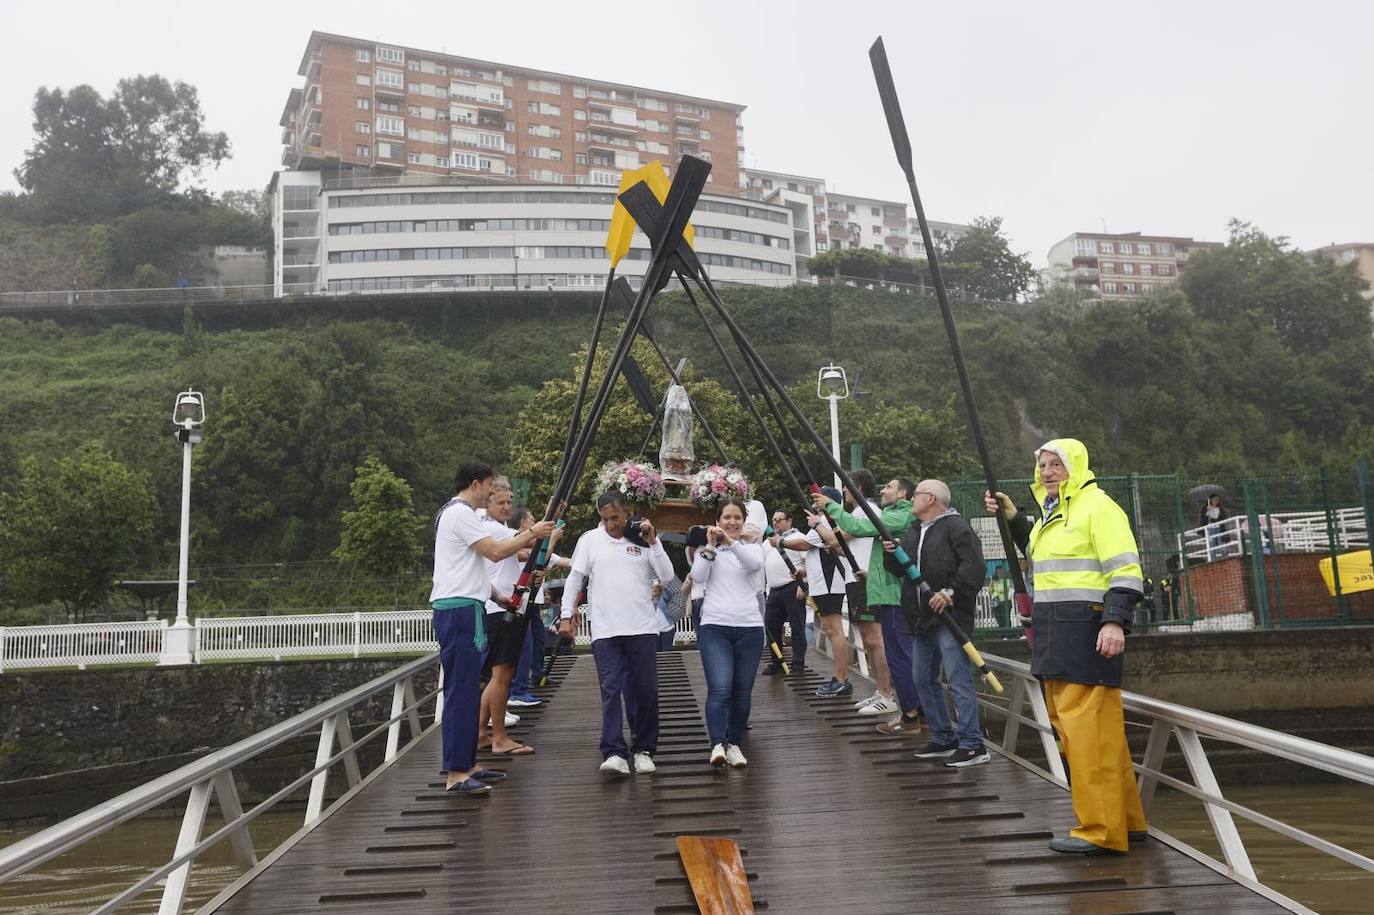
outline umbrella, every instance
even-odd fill
[[[1188,495],[1190,499],[1206,500],[1213,495],[1225,495],[1225,489],[1221,485],[1208,483],[1196,486],[1189,490]]]

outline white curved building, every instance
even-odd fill
[[[454,183],[451,179],[404,177],[323,181],[319,171],[280,171],[270,186],[275,237],[274,280],[277,295],[457,289],[600,288],[610,267],[604,245],[614,202],[614,189],[589,186]],[[789,208],[731,197],[702,195],[694,212],[695,248],[715,282],[778,286],[796,283],[793,216]],[[629,255],[616,268],[636,285],[648,266],[648,238],[636,232]]]

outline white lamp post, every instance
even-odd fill
[[[200,428],[205,419],[204,400],[201,393],[189,390],[178,394],[174,407],[173,420],[175,428],[174,435],[183,446],[183,469],[180,530],[180,546],[176,619],[165,634],[159,664],[165,665],[193,663],[194,631],[188,619],[188,576],[191,457],[192,447],[202,441],[203,434]]]
[[[832,445],[832,453],[837,464],[841,463],[838,423],[838,401],[849,397],[846,371],[843,367],[832,363],[821,368],[818,373],[817,388],[818,398],[829,401]],[[838,474],[834,474],[834,485],[837,489],[841,488],[841,482]]]

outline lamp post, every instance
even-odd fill
[[[838,401],[850,397],[845,368],[833,363],[822,367],[818,372],[817,391],[818,398],[829,401],[832,447],[832,453],[837,464],[841,462],[838,423]],[[834,486],[838,489],[842,486],[838,473],[834,477]]]
[[[173,416],[174,434],[183,447],[183,471],[181,501],[180,542],[176,619],[165,634],[159,664],[164,665],[193,663],[194,633],[188,618],[188,574],[191,459],[192,447],[202,441],[203,434],[200,428],[205,420],[204,401],[201,393],[189,390],[181,393],[176,398]]]

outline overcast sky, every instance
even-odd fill
[[[866,52],[875,36],[884,36],[912,136],[918,180],[930,218],[962,222],[979,215],[1001,215],[1015,246],[1040,266],[1050,245],[1073,231],[1141,231],[1224,241],[1227,221],[1236,216],[1307,248],[1334,242],[1374,241],[1374,53],[1374,3],[1357,0],[1071,2],[815,2],[811,0],[607,4],[431,2],[231,3],[0,0],[0,34],[8,35],[0,107],[0,190],[17,187],[10,172],[31,142],[31,102],[37,87],[88,84],[107,94],[120,77],[153,72],[197,86],[209,128],[229,133],[234,158],[203,180],[213,190],[264,186],[281,159],[278,119],[311,29],[745,104],[745,165],[826,178],[833,190],[898,200],[909,199],[889,141]]]

